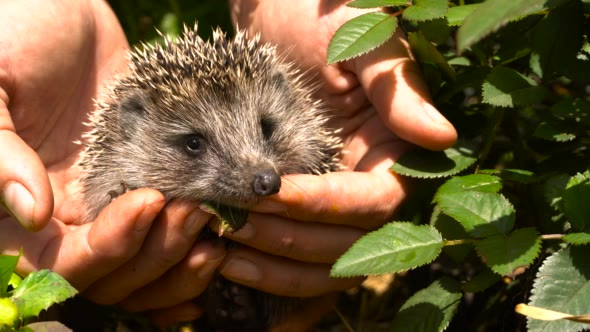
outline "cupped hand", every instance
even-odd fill
[[[335,31],[346,21],[367,11],[345,7],[346,0],[304,0],[293,2],[254,0],[232,0],[231,4],[233,19],[240,28],[246,28],[251,35],[259,33],[263,41],[272,42],[320,86],[317,94],[333,112],[332,128],[341,129],[345,153],[342,161],[348,170],[318,176],[304,175],[292,175],[284,177],[280,193],[265,200],[255,208],[245,228],[227,236],[258,250],[244,248],[229,252],[221,268],[222,274],[232,280],[279,295],[314,296],[344,289],[358,283],[360,279],[328,278],[330,266],[359,237],[391,220],[396,210],[406,195],[407,190],[402,181],[387,169],[412,144],[435,150],[441,150],[453,145],[457,136],[455,129],[432,105],[424,82],[406,41],[399,32],[384,45],[362,56],[334,65],[326,65],[328,44]]]
[[[201,311],[191,300],[202,292],[225,254],[222,247],[210,242],[195,242],[198,234],[211,216],[184,202],[172,202],[164,207],[164,196],[153,190],[143,189],[127,193],[114,200],[93,223],[79,225],[83,211],[77,180],[80,173],[76,165],[81,146],[73,143],[88,129],[81,124],[86,120],[101,87],[116,73],[127,71],[125,52],[128,46],[117,19],[104,0],[76,0],[42,1],[1,1],[0,40],[0,158],[0,201],[8,212],[0,210],[0,253],[15,254],[23,248],[18,270],[22,275],[45,267],[62,275],[89,299],[101,304],[117,304],[131,311],[149,311],[162,323],[178,320],[179,314],[185,320],[198,317]]]

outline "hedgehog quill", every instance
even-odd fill
[[[97,103],[97,110],[90,116],[90,130],[84,137],[85,148],[81,157],[81,183],[88,221],[94,220],[101,210],[113,199],[126,191],[144,187],[156,189],[163,193],[167,200],[182,199],[204,203],[225,222],[223,230],[237,231],[245,221],[248,208],[264,197],[277,193],[281,189],[281,175],[297,173],[320,174],[339,169],[340,140],[326,125],[328,117],[320,102],[312,97],[312,90],[292,64],[282,61],[273,45],[261,43],[258,37],[249,39],[244,32],[238,32],[230,42],[220,30],[215,30],[211,42],[204,41],[197,34],[196,27],[184,29],[184,35],[176,41],[165,38],[165,46],[144,46],[143,50],[131,52],[130,73],[115,80]],[[209,287],[206,312],[208,323],[215,331],[265,331],[284,315],[296,300],[266,294],[222,280]],[[234,296],[250,296],[247,304],[255,307],[244,308],[244,301],[234,301]]]

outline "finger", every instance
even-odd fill
[[[267,253],[299,261],[314,263],[332,263],[339,257],[359,238],[366,233],[360,229],[347,226],[340,226],[315,223],[304,223],[271,214],[251,213],[245,226],[235,233],[226,232],[224,236],[241,243]]]
[[[194,204],[187,202],[174,201],[164,208],[154,223],[138,254],[115,271],[93,284],[85,293],[86,297],[97,303],[104,304],[112,304],[120,302],[132,292],[156,279],[183,259],[192,246],[202,228],[212,216],[201,210]]]
[[[227,254],[226,259],[221,266],[220,273],[226,278],[237,283],[273,294],[282,296],[311,297],[347,289],[361,283],[363,278],[329,278],[330,264],[316,264],[304,263],[283,259],[276,256],[267,255],[246,247],[242,247]]]
[[[207,287],[210,281],[215,274],[217,268],[223,260],[225,253],[223,244],[219,242],[212,243],[203,241],[196,244],[184,260],[160,278],[133,293],[119,305],[124,309],[133,312],[150,310],[161,308],[171,307],[199,296]]]
[[[139,189],[125,194],[117,198],[103,210],[95,222],[76,227],[65,234],[56,235],[52,241],[33,257],[39,257],[38,267],[50,268],[71,282],[79,291],[83,291],[92,283],[110,273],[136,255],[143,243],[154,220],[164,205],[165,200],[162,194],[152,189]],[[40,233],[45,232],[44,228]]]
[[[430,104],[427,85],[423,81],[417,64],[412,60],[407,42],[398,34],[383,46],[361,57],[351,60],[347,65],[358,74],[361,84],[367,92],[369,99],[381,115],[383,119],[391,130],[403,139],[423,147],[435,150],[441,150],[453,145],[457,137],[456,131],[450,122]]]
[[[283,177],[283,186],[279,193],[265,199],[259,204],[252,208],[253,211],[277,214],[297,220],[319,222],[354,226],[366,229],[372,229],[390,220],[395,210],[404,198],[406,190],[396,176],[386,170],[378,172],[337,172],[325,174],[319,176],[296,174]]]
[[[199,318],[203,315],[203,310],[196,304],[190,301],[188,301],[172,307],[156,310],[150,313],[150,320],[157,326],[161,328],[165,328],[179,323],[191,321],[195,320]]]
[[[27,230],[37,231],[44,227],[51,218],[53,211],[53,194],[47,173],[43,164],[36,152],[30,147],[16,134],[8,108],[8,96],[0,87],[0,156],[0,202],[14,218],[18,220]]]

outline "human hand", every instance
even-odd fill
[[[349,171],[326,174],[321,176],[295,175],[283,177],[283,188],[279,194],[266,199],[253,210],[261,213],[252,215],[245,229],[227,236],[258,250],[245,248],[229,253],[221,269],[222,275],[232,280],[279,295],[313,296],[347,288],[359,282],[359,279],[328,279],[330,265],[357,239],[368,231],[376,229],[391,219],[407,192],[401,180],[387,170],[411,143],[434,150],[442,150],[454,144],[457,135],[455,129],[432,105],[418,67],[414,61],[407,43],[399,32],[384,45],[365,55],[336,65],[325,66],[328,44],[335,31],[348,20],[362,14],[362,10],[346,7],[343,0],[305,0],[293,2],[254,0],[232,0],[231,5],[233,18],[240,28],[246,28],[250,34],[260,33],[263,41],[272,42],[316,82],[320,85],[317,95],[334,111],[331,127],[340,128],[346,153],[342,161]],[[234,268],[244,262],[241,270]],[[244,271],[250,271],[251,277],[245,275]]]
[[[123,72],[128,68],[125,54],[128,44],[115,16],[104,1],[94,0],[85,1],[77,0],[43,1],[1,1],[0,40],[0,168],[0,200],[10,214],[0,210],[0,253],[15,254],[23,247],[23,255],[19,261],[18,272],[24,274],[46,267],[62,275],[89,299],[101,304],[117,304],[131,311],[150,311],[159,322],[193,319],[200,315],[200,309],[190,300],[201,293],[224,256],[223,248],[211,242],[195,242],[197,235],[209,219],[209,215],[186,203],[173,201],[164,208],[164,198],[156,191],[144,189],[127,193],[114,200],[93,223],[78,225],[83,209],[77,181],[79,173],[76,163],[81,146],[74,144],[87,129],[82,124],[94,107],[92,101],[101,86],[117,72]]]

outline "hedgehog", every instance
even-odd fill
[[[79,165],[82,171],[80,179],[87,221],[94,220],[102,209],[113,199],[126,191],[144,187],[153,188],[163,193],[167,200],[180,199],[204,203],[224,221],[224,215],[241,215],[264,197],[278,193],[281,186],[281,176],[295,173],[320,174],[341,169],[340,161],[341,143],[336,131],[327,128],[328,113],[321,102],[313,97],[314,87],[294,65],[278,54],[275,46],[261,42],[259,35],[249,39],[245,31],[238,31],[232,41],[217,27],[210,42],[198,37],[196,24],[193,28],[185,27],[183,35],[176,40],[164,37],[163,45],[143,45],[130,53],[130,73],[116,78],[98,101],[88,124],[92,128],[83,136],[84,146]],[[262,331],[268,329],[300,301],[262,293],[219,278],[207,290],[207,323],[216,331]],[[234,232],[245,222],[231,219],[226,229]]]

